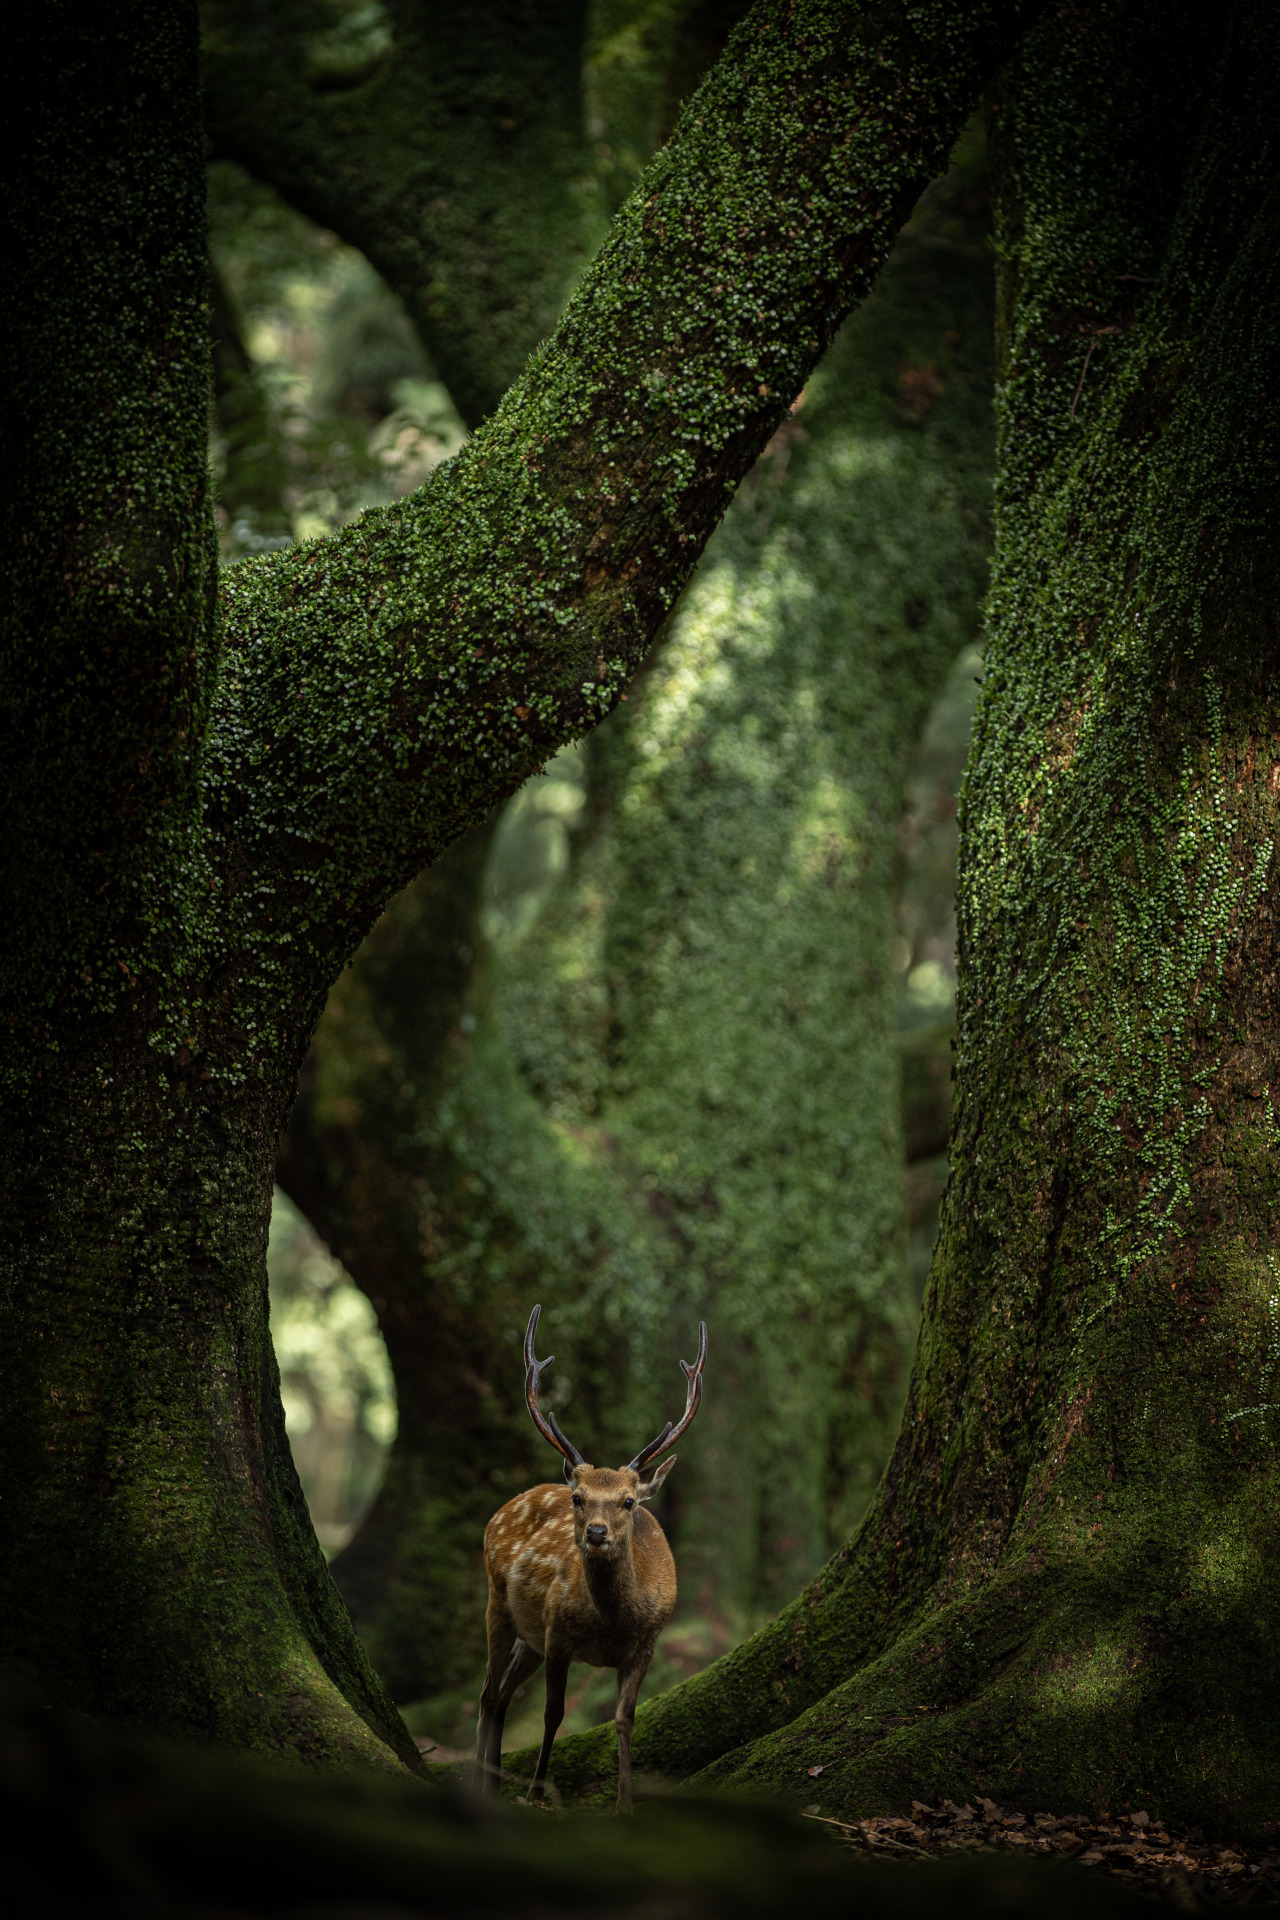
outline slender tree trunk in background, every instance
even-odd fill
[[[997,560],[983,694],[963,809],[961,1033],[951,1183],[902,1437],[865,1528],[798,1603],[753,1642],[655,1705],[636,1723],[636,1764],[700,1776],[817,1797],[806,1769],[819,1764],[824,1811],[979,1791],[1025,1809],[1125,1804],[1243,1834],[1273,1831],[1277,1769],[1277,1121],[1275,862],[1280,755],[1275,719],[1278,330],[1275,105],[1280,66],[1275,10],[1245,1],[1229,9],[1062,8],[1033,33],[999,90],[1002,381]]]
[[[986,567],[992,282],[980,147],[927,197],[866,306],[854,317],[734,505],[676,615],[664,648],[627,708],[592,741],[610,814],[549,939],[498,996],[515,1052],[551,1110],[571,1119],[663,1233],[660,1393],[700,1316],[714,1329],[719,1383],[682,1448],[670,1514],[687,1608],[719,1614],[734,1632],[783,1604],[860,1519],[896,1429],[913,1316],[904,1264],[893,904],[895,851],[907,757],[958,650],[975,636]]]
[[[139,0],[108,15],[66,2],[15,28],[9,43],[25,145],[7,181],[3,534],[10,581],[3,662],[9,914],[0,930],[5,1009],[0,1364],[0,1656],[83,1710],[320,1759],[383,1764],[413,1749],[360,1651],[295,1494],[267,1337],[264,1257],[272,1158],[306,1047],[331,984],[395,892],[617,702],[725,507],[843,318],[880,270],[896,229],[944,158],[1019,23],[1015,8],[806,9],[738,38],[619,220],[551,339],[463,454],[413,495],[330,538],[230,569],[212,620],[212,535],[204,493],[209,354],[193,18]],[[729,313],[722,275],[744,296]]]
[[[282,502],[289,475],[277,421],[273,417],[269,399],[244,345],[234,301],[222,276],[211,260],[209,276],[209,300],[215,418],[225,446],[225,468],[218,486],[219,505],[230,505],[232,513],[246,507],[253,511],[256,529],[270,536],[288,536],[288,521]]]

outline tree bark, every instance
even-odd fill
[[[27,148],[5,204],[14,291],[6,311],[4,536],[11,580],[4,711],[11,913],[0,932],[8,1025],[3,1086],[2,1656],[85,1710],[321,1758],[385,1764],[411,1747],[358,1648],[292,1488],[266,1333],[264,1250],[273,1150],[311,1030],[333,979],[394,891],[511,791],[555,744],[595,723],[622,690],[723,507],[846,310],[863,291],[1017,26],[1014,8],[800,9],[738,36],[586,278],[557,334],[463,455],[416,495],[322,542],[232,569],[211,619],[211,530],[204,488],[208,371],[194,30],[191,15],[138,0],[109,17],[67,3],[11,36]]]
[[[866,1525],[812,1588],[754,1642],[640,1716],[635,1764],[817,1798],[830,1813],[979,1791],[1024,1810],[1132,1805],[1221,1832],[1274,1830],[1276,1139],[1274,855],[1280,755],[1272,713],[1278,454],[1274,103],[1279,49],[1273,12],[1245,1],[1229,9],[1063,8],[1042,21],[999,86],[1002,440],[987,666],[962,816],[960,1048],[950,1184],[902,1436]],[[585,1742],[572,1762],[584,1782],[593,1759]]]

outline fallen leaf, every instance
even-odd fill
[[[808,1767],[807,1772],[809,1777],[816,1777],[822,1773],[824,1769],[823,1765],[816,1765]]]

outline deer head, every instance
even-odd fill
[[[613,1558],[630,1538],[636,1505],[653,1496],[675,1462],[675,1455],[641,1475],[629,1468],[610,1470],[583,1464],[573,1467],[569,1477],[572,1494],[575,1540],[583,1556],[592,1560]]]
[[[613,1558],[630,1542],[635,1508],[655,1494],[677,1460],[674,1455],[655,1465],[656,1457],[669,1449],[691,1424],[700,1404],[707,1339],[706,1323],[700,1323],[698,1353],[695,1363],[679,1362],[687,1382],[686,1407],[678,1423],[667,1422],[662,1431],[627,1464],[615,1470],[592,1466],[563,1434],[552,1412],[543,1413],[538,1404],[538,1387],[542,1373],[554,1362],[554,1355],[540,1361],[535,1356],[535,1337],[541,1306],[534,1306],[525,1335],[526,1399],[535,1426],[563,1458],[563,1474],[571,1489],[576,1543],[586,1560]]]

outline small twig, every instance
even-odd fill
[[[1091,340],[1087,350],[1079,381],[1073,399],[1070,411],[1069,424],[1074,422],[1078,403],[1083,387],[1089,364],[1096,342]]]

